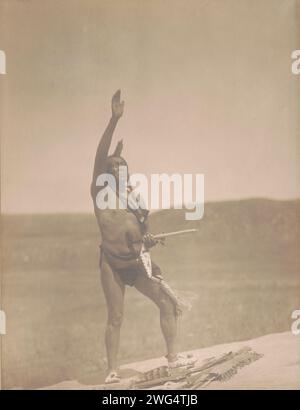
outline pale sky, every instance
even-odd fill
[[[129,161],[130,172],[161,173],[205,173],[205,201],[254,197],[286,199],[300,197],[300,98],[300,77],[291,73],[291,52],[300,48],[299,0],[151,0],[42,0],[0,0],[0,48],[6,52],[8,74],[0,76],[1,188],[1,206],[3,212],[92,212],[89,188],[94,157],[98,141],[109,119],[111,95],[120,87],[126,107],[115,134],[114,143],[121,137],[124,141],[124,156]]]

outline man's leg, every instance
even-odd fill
[[[123,316],[123,310],[125,286],[117,273],[113,271],[113,270],[107,261],[104,254],[102,255],[100,267],[101,271],[101,280],[106,300],[108,313],[107,328],[106,326],[105,340],[108,363],[108,372],[116,371],[117,367],[117,357],[119,346],[120,332]]]
[[[174,303],[168,295],[163,291],[161,286],[159,283],[152,280],[145,275],[141,273],[137,278],[135,285],[136,289],[149,298],[157,305],[160,310],[160,322],[162,333],[166,343],[167,352],[167,356],[169,361],[175,360],[177,356],[176,344],[177,330],[177,318],[176,309]]]

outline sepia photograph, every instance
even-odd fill
[[[300,0],[0,0],[0,131],[1,156],[0,353],[0,390],[87,390],[110,391],[101,404],[135,404],[136,397],[122,403],[113,391],[152,390],[171,391],[226,390],[300,390]],[[196,404],[197,396],[186,396],[184,405]]]

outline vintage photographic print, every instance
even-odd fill
[[[166,391],[300,389],[300,15],[300,0],[0,0],[1,259],[0,356],[2,390],[162,390]],[[110,393],[102,404],[129,404]],[[186,396],[192,405],[196,396]]]

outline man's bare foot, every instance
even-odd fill
[[[192,356],[186,356],[178,354],[174,357],[168,359],[168,365],[170,369],[174,368],[192,366],[197,360],[198,359]]]
[[[105,384],[109,384],[116,383],[120,382],[121,378],[118,374],[116,370],[110,370],[105,380]]]

